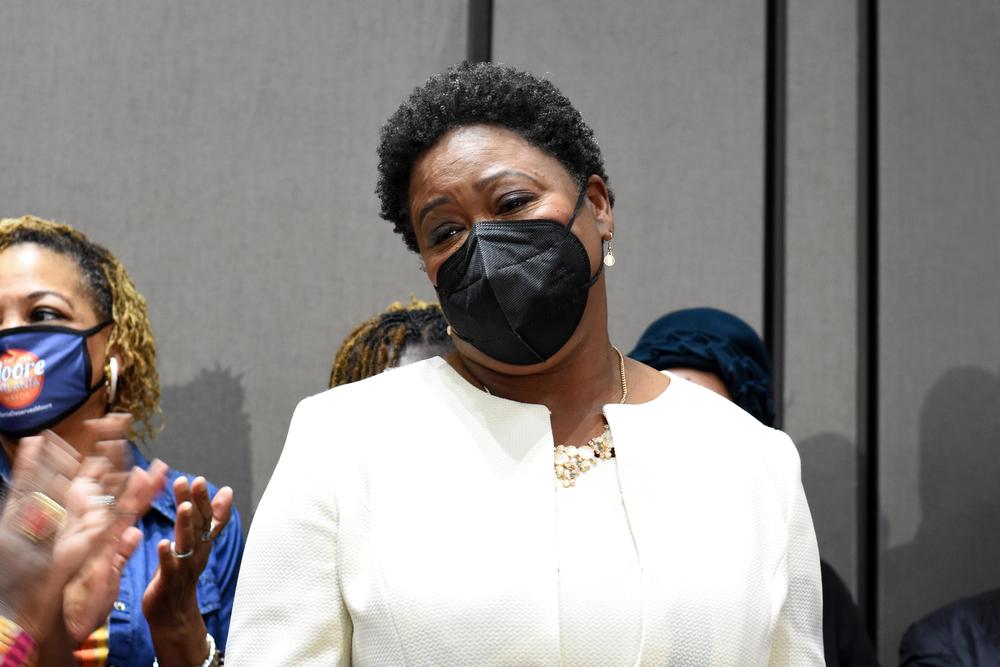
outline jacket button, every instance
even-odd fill
[[[113,604],[113,608],[117,611],[126,611],[127,608],[125,603],[120,600],[116,600]],[[113,666],[108,666],[111,667]]]

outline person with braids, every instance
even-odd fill
[[[609,179],[594,134],[568,99],[548,80],[496,63],[462,63],[429,78],[390,117],[380,132],[377,192],[383,216],[422,259],[452,336],[453,352],[338,387],[299,403],[279,462],[256,511],[237,590],[227,659],[231,665],[507,665],[822,664],[821,593],[816,539],[802,487],[797,452],[789,439],[710,391],[624,357],[609,339],[606,279],[615,259],[611,245],[616,229]]]
[[[108,251],[72,227],[30,216],[0,221],[0,477],[7,481],[21,438],[50,430],[86,457],[94,450],[97,440],[127,437],[134,443],[153,439],[159,423],[159,386],[155,344],[145,302],[121,263]],[[37,637],[38,664],[66,664],[72,655],[78,665],[179,666],[218,664],[225,644],[242,548],[242,535],[230,488],[216,489],[199,476],[190,481],[185,474],[171,469],[165,471],[167,487],[136,522],[142,536],[131,557],[108,567],[86,567],[63,588],[61,616],[45,637]],[[129,452],[138,469],[149,469],[151,464],[133,443]],[[116,427],[97,438],[93,432],[94,419]]]
[[[344,341],[334,358],[329,381],[330,388],[358,381],[380,373],[389,368],[403,366],[436,356],[444,356],[452,349],[447,333],[447,323],[438,304],[425,302],[414,298],[407,307],[396,301],[383,312],[357,326]]]

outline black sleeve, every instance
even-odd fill
[[[828,667],[865,667],[878,665],[875,651],[850,592],[832,567],[821,559],[820,565],[823,593],[823,629],[825,657]]]
[[[1000,665],[1000,589],[996,589],[959,600],[932,612],[910,626],[904,634],[899,649],[900,664],[906,667],[939,667],[993,665]]]
[[[957,652],[948,627],[935,622],[934,618],[926,618],[911,625],[903,635],[899,649],[900,667],[955,667],[974,664],[965,659]]]

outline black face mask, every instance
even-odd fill
[[[442,264],[438,272],[436,290],[445,316],[455,334],[491,358],[513,365],[529,365],[545,361],[557,353],[571,337],[582,319],[591,287],[604,269],[602,264],[595,275],[590,276],[590,260],[584,246],[571,229],[586,196],[583,189],[568,224],[546,219],[485,221],[474,224],[462,246]]]

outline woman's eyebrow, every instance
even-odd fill
[[[505,169],[485,177],[476,182],[473,187],[477,191],[481,191],[493,183],[501,178],[509,176],[518,176],[526,178],[530,180],[537,185],[542,185],[538,180],[529,174],[517,170],[509,169]]]
[[[536,185],[541,186],[541,182],[537,179],[529,174],[524,172],[512,169],[504,169],[481,179],[473,184],[473,188],[478,192],[480,192],[499,179],[510,176],[518,176],[523,177],[531,181]],[[416,219],[417,225],[421,225],[426,214],[438,206],[448,203],[451,200],[446,196],[442,195],[433,199],[422,207],[418,212]]]
[[[75,310],[71,301],[57,291],[51,290],[40,290],[29,293],[28,298],[33,301],[37,300],[45,296],[53,296],[59,299],[65,303],[70,310]]]
[[[447,203],[450,201],[448,197],[442,195],[433,199],[422,207],[418,213],[417,220],[418,226],[421,225],[426,214],[436,207]]]

